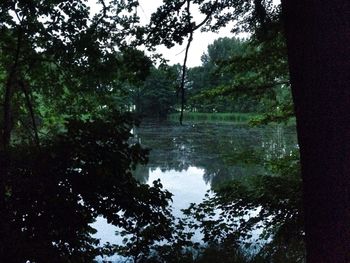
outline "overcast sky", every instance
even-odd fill
[[[216,39],[220,37],[224,37],[226,36],[231,37],[234,35],[230,32],[230,28],[223,28],[219,33],[205,32],[206,33],[199,32],[195,32],[193,40],[190,47],[188,59],[187,64],[190,67],[199,66],[201,63],[200,58],[202,54],[206,51],[208,45],[212,43]],[[185,52],[184,50],[187,43],[183,44],[185,45],[180,46],[178,45],[168,50],[166,47],[159,47],[158,52],[162,54],[167,59],[168,59],[170,64],[183,63]],[[163,0],[139,0],[140,6],[138,11],[141,21],[149,21],[151,15],[161,4]]]
[[[232,29],[232,25],[221,29],[218,33],[206,32],[202,32],[198,31],[194,33],[194,37],[190,47],[188,59],[187,66],[192,67],[201,65],[200,59],[203,53],[206,52],[208,45],[214,42],[214,40],[223,37],[231,37],[235,36],[229,31]],[[177,45],[170,49],[163,46],[158,47],[158,52],[163,54],[164,58],[168,59],[170,64],[183,63],[185,52],[186,41],[182,46]],[[148,22],[152,13],[162,4],[163,0],[139,0],[140,5],[138,9],[138,14],[141,20],[141,22],[146,23]],[[88,0],[93,12],[96,11],[98,4],[96,4],[96,0]],[[194,19],[200,22],[203,18],[198,15],[198,14],[194,14]],[[274,4],[280,3],[280,0],[273,0]],[[247,37],[247,35],[240,35],[240,37]]]

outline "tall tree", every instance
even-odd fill
[[[147,226],[157,226],[166,231],[165,222],[158,222],[160,218],[166,218],[159,214],[167,205],[170,195],[161,191],[159,183],[151,187],[139,183],[131,176],[136,164],[146,162],[148,153],[137,144],[130,145],[131,130],[135,122],[130,114],[118,112],[113,99],[117,89],[126,82],[133,83],[145,78],[151,64],[143,53],[132,48],[128,37],[136,33],[132,24],[139,20],[134,12],[138,1],[130,0],[98,1],[101,9],[94,15],[90,13],[90,9],[85,0],[31,1],[0,1],[0,110],[1,114],[0,163],[0,262],[92,262],[97,255],[109,253],[111,249],[102,249],[97,239],[91,236],[95,231],[90,225],[99,216],[103,216],[112,224],[127,228],[137,224],[139,232],[147,231]],[[47,125],[49,117],[61,120],[64,124],[62,129],[42,134]],[[28,128],[26,136],[20,132],[23,127]]]
[[[297,120],[297,127],[300,150],[303,181],[307,259],[308,263],[321,262],[350,262],[350,131],[350,33],[350,2],[346,0],[324,1],[288,1],[284,0],[283,7],[287,36],[288,53],[291,82]]]
[[[179,69],[180,65],[168,66],[163,65],[157,68],[153,67],[151,70],[150,74],[146,79],[141,85],[135,87],[135,91],[133,93],[133,97],[134,103],[136,107],[136,112],[140,115],[147,117],[159,118],[160,119],[165,118],[170,112],[174,110],[176,102],[176,94],[178,79]]]
[[[251,40],[245,40],[239,39],[234,38],[220,38],[209,45],[206,53],[202,55],[202,66],[191,69],[189,71],[188,77],[190,81],[188,96],[190,96],[190,104],[200,111],[243,112],[260,111],[267,108],[267,100],[271,105],[276,99],[276,95],[280,89],[281,85],[281,77],[287,74],[280,73],[273,69],[277,68],[281,71],[281,63],[277,63],[280,59],[279,53],[281,48],[276,48],[276,40],[262,44],[258,44]],[[267,52],[274,48],[277,52],[272,54]],[[266,87],[261,93],[261,86]],[[270,60],[275,60],[272,64]]]
[[[269,33],[271,29],[280,27],[283,13],[285,19],[290,74],[297,121],[297,128],[300,147],[303,183],[306,239],[307,249],[307,262],[350,262],[350,200],[349,196],[350,186],[350,149],[349,138],[350,123],[349,92],[350,80],[350,36],[349,32],[350,24],[350,4],[347,0],[323,1],[290,1],[286,0],[282,1],[283,12],[280,5],[275,6],[271,0],[241,1],[211,1],[192,1],[199,6],[200,13],[212,17],[207,20],[206,28],[214,30],[232,20],[238,21],[238,28],[251,30],[258,39],[271,37]],[[175,19],[172,13],[180,10],[186,1],[176,1],[176,3],[159,9],[154,23],[167,32],[164,36],[166,40],[170,35],[176,41],[181,42],[188,33],[183,27],[175,25],[182,22],[186,25],[185,20]],[[190,30],[194,29],[195,23],[188,26]],[[169,45],[168,40],[161,41]]]

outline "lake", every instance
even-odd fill
[[[249,176],[266,173],[264,163],[277,157],[288,155],[297,147],[296,131],[294,126],[273,125],[254,127],[244,124],[222,123],[186,123],[182,126],[173,122],[162,122],[148,121],[133,130],[134,140],[151,149],[148,166],[139,166],[133,174],[140,182],[150,184],[155,180],[160,179],[164,188],[170,191],[173,195],[173,212],[175,216],[181,216],[181,209],[187,208],[190,203],[197,203],[201,201],[207,191],[218,186],[225,181],[235,179],[243,180]],[[116,228],[107,224],[103,218],[99,218],[93,226],[98,230],[96,237],[100,238],[102,242],[120,242],[120,238],[114,235]]]

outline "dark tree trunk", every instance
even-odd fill
[[[7,82],[5,87],[4,106],[3,128],[2,141],[2,145],[3,151],[7,154],[11,139],[12,121],[11,122],[12,116],[11,117],[12,111],[12,98],[13,88],[14,82],[12,76],[10,76]]]
[[[298,138],[300,147],[303,183],[307,259],[307,263],[335,263],[339,262],[350,263],[350,0],[321,1],[317,0],[283,0],[282,4],[285,21],[291,81],[297,121]]]
[[[18,66],[21,47],[22,32],[19,27],[18,34],[16,52],[14,58],[14,62],[9,71],[6,83],[4,92],[3,111],[3,126],[1,130],[0,141],[0,216],[1,214],[0,223],[0,259],[4,259],[4,255],[8,253],[6,244],[10,239],[10,234],[11,230],[9,227],[8,212],[6,201],[6,185],[8,178],[9,168],[11,160],[10,152],[10,148],[12,128],[12,99],[14,91],[14,88],[18,79],[17,77],[18,71]]]
[[[0,223],[0,261],[5,259],[7,244],[7,240],[9,240],[9,228],[7,212],[7,207],[5,198],[6,190],[6,183],[8,176],[8,169],[10,158],[9,148],[9,144],[11,139],[11,109],[12,81],[10,77],[5,87],[4,110],[3,124],[1,137],[0,154],[0,216],[1,214]]]

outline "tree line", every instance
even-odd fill
[[[160,181],[149,187],[136,181],[131,174],[136,165],[147,161],[147,151],[138,144],[130,144],[130,129],[139,122],[130,111],[131,106],[136,105],[136,112],[160,117],[172,111],[177,93],[183,99],[188,92],[188,110],[209,111],[265,111],[259,122],[282,121],[296,114],[300,151],[303,199],[302,212],[305,237],[307,262],[348,262],[350,257],[348,152],[349,108],[348,104],[349,68],[349,3],[343,0],[329,2],[309,1],[283,1],[279,6],[268,0],[245,1],[189,0],[165,1],[151,17],[151,22],[146,26],[139,24],[136,0],[100,2],[100,10],[94,15],[84,0],[37,1],[3,1],[0,5],[0,77],[1,81],[0,202],[0,256],[3,261],[14,262],[32,261],[43,262],[92,262],[97,255],[114,253],[123,249],[108,245],[101,248],[91,234],[95,231],[90,225],[98,215],[136,235],[126,246],[127,253],[141,263],[151,243],[172,238],[180,249],[190,245],[181,231],[173,232],[172,221],[168,206],[172,195],[163,189]],[[151,60],[135,47],[143,44],[152,51],[155,45],[162,44],[168,47],[186,42],[189,47],[195,30],[214,30],[226,25],[229,21],[235,21],[235,31],[251,31],[252,37],[248,42],[235,39],[221,39],[208,48],[201,67],[187,70],[186,65],[169,67],[165,65],[154,67]],[[197,8],[204,18],[195,22],[190,8]],[[230,186],[224,194],[241,193],[241,186]],[[210,230],[220,233],[224,229],[213,226]],[[274,179],[261,181],[267,188]],[[194,212],[200,216],[203,205]],[[294,107],[290,99],[289,85],[291,89]],[[176,84],[181,75],[183,85]]]

